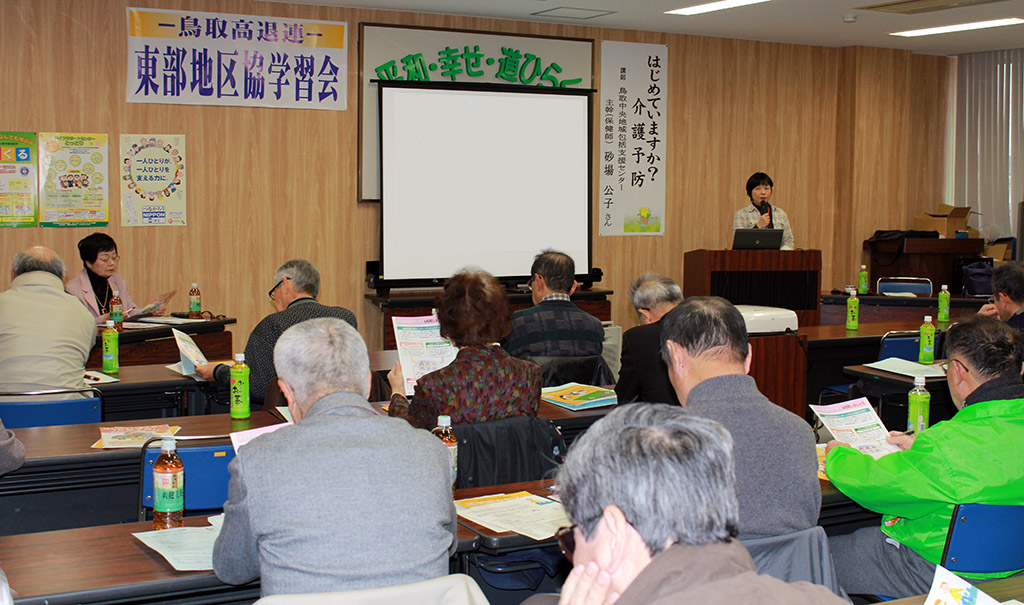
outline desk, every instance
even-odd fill
[[[550,539],[539,542],[528,537],[512,532],[498,532],[469,521],[459,518],[459,524],[470,529],[480,536],[479,549],[486,554],[500,554],[518,550],[554,545],[558,543],[554,535]],[[500,493],[512,493],[520,491],[525,491],[546,497],[550,496],[554,493],[547,488],[554,484],[554,480],[541,480],[509,484],[455,490],[454,496],[455,500],[485,496]]]
[[[977,585],[979,589],[995,599],[997,602],[1001,603],[1011,599],[1015,599],[1019,600],[1024,599],[1024,576],[1018,576],[1003,579],[988,581]],[[926,595],[916,595],[918,596],[908,597],[887,602],[891,605],[925,605],[925,601]]]
[[[119,334],[119,362],[122,367],[126,366],[152,364],[170,364],[180,360],[180,354],[171,331],[172,327],[191,336],[195,342],[209,359],[233,359],[232,335],[224,326],[236,323],[236,319],[230,318],[172,326],[154,324],[153,328],[139,329],[127,329]],[[102,362],[102,340],[99,333],[103,329],[97,328],[97,339],[86,362],[86,367],[100,369]]]
[[[938,299],[934,297],[897,297],[870,295],[858,295],[859,301],[860,323],[890,322],[895,321],[920,321],[924,315],[930,315],[935,319],[938,313]],[[845,325],[846,313],[847,295],[837,295],[822,292],[821,325]],[[986,302],[987,298],[973,298],[952,296],[950,300],[950,317],[953,322],[976,314]]]
[[[963,288],[962,266],[980,257],[984,250],[985,244],[984,240],[979,238],[956,239],[918,238],[907,238],[902,240],[893,240],[872,242],[864,240],[862,249],[869,257],[870,283],[875,284],[880,277],[912,276],[929,278],[936,293],[943,283],[948,285],[951,292],[961,292]]]
[[[103,400],[103,420],[108,422],[136,419],[164,418],[205,413],[210,398],[221,389],[189,376],[184,376],[161,365],[137,365],[120,368],[118,375],[119,382],[94,385],[101,393]]]
[[[24,466],[0,479],[0,535],[7,535],[123,522],[137,517],[139,470],[139,449],[91,449],[91,445],[100,437],[99,426],[138,426],[168,421],[148,419],[117,422],[17,429],[13,431],[26,447],[26,461]],[[231,421],[227,414],[177,418],[172,423],[182,427],[178,435],[208,435],[278,424],[280,420],[265,412],[254,412],[249,420]]]
[[[884,425],[890,430],[906,430],[907,413],[906,404],[906,395],[914,386],[913,377],[877,369],[863,365],[844,367],[845,373],[858,379],[857,387],[864,395],[880,398],[895,398],[895,404],[891,406],[880,405],[880,415]],[[931,396],[929,412],[929,426],[937,422],[951,419],[957,410],[949,394],[946,377],[926,377],[926,388]]]

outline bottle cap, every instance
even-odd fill
[[[932,317],[930,315],[926,315],[925,317],[924,315],[924,321],[925,323],[929,323],[932,321]]]
[[[451,419],[449,415],[439,415],[438,418],[437,425],[440,427],[447,427],[451,426]]]
[[[198,287],[198,283],[197,282],[193,282],[192,284],[192,288],[196,288]]]
[[[244,362],[245,358],[245,357],[244,353],[236,353],[234,356],[235,361],[241,363],[239,362]]]
[[[861,270],[865,270],[866,269],[866,265],[862,264],[861,266]]]
[[[175,439],[171,438],[163,438],[161,441],[161,450],[166,451],[175,451],[176,447],[176,443]]]
[[[113,328],[115,324],[116,323],[112,320],[107,320],[106,323],[106,327],[111,328]]]
[[[948,286],[945,284],[944,283],[941,287],[941,290],[944,291],[948,290]]]
[[[119,291],[117,290],[112,290],[112,295],[115,297],[119,297]]]
[[[924,376],[915,376],[914,379],[914,385],[917,386],[923,386],[926,384],[926,380]]]

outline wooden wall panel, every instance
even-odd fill
[[[347,21],[350,26],[348,112],[279,109],[125,104],[125,0],[4,0],[0,7],[0,127],[5,130],[107,132],[115,150],[121,133],[184,133],[187,137],[189,226],[180,228],[124,228],[115,204],[108,232],[118,241],[133,298],[143,300],[174,286],[180,291],[173,307],[181,309],[190,281],[200,282],[206,308],[238,317],[235,346],[240,350],[250,329],[272,309],[265,297],[275,267],[287,258],[304,257],[317,263],[323,275],[322,301],[354,309],[370,348],[381,347],[381,316],[364,300],[363,262],[377,256],[379,207],[356,202],[358,22],[379,22],[585,38],[606,39],[669,45],[670,89],[666,237],[596,237],[594,263],[606,271],[602,286],[614,289],[613,319],[628,327],[634,318],[626,296],[630,280],[645,270],[659,271],[682,281],[682,255],[690,249],[727,247],[731,241],[731,217],[745,202],[744,182],[751,173],[764,169],[776,182],[776,202],[790,214],[798,246],[823,251],[823,288],[842,283],[858,257],[861,240],[875,228],[901,228],[932,189],[941,186],[946,59],[878,49],[840,49],[479,18],[236,0],[132,0],[131,6]],[[0,258],[5,264],[18,249],[37,243],[55,248],[75,271],[81,267],[74,244],[92,229],[42,229],[0,230]],[[898,106],[899,112],[878,125],[871,115]],[[5,271],[0,286],[10,283]]]

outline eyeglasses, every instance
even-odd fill
[[[116,253],[112,255],[104,254],[98,255],[96,261],[99,262],[115,262],[115,263],[119,261],[119,257]]]
[[[574,531],[578,525],[574,524],[570,526],[564,526],[558,529],[555,535],[562,553],[566,558],[570,564],[572,564],[574,549],[575,551],[575,536]]]
[[[269,298],[273,301],[274,299],[274,294],[277,289],[282,285],[283,281],[290,278],[285,277],[278,281],[275,285],[268,293]]]
[[[949,368],[952,363],[959,364],[962,369],[967,373],[971,372],[960,360],[956,359],[952,359],[952,360],[942,363],[940,367],[944,373],[948,374]]]

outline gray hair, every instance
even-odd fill
[[[733,304],[721,297],[692,297],[687,299],[665,315],[661,320],[662,330],[661,338],[663,359],[671,367],[671,362],[667,342],[672,340],[692,356],[720,356],[735,362],[744,362],[749,351],[748,335],[743,317]]]
[[[673,280],[665,276],[650,272],[638,276],[632,283],[629,290],[629,300],[637,311],[641,309],[651,310],[663,303],[677,304],[684,299],[681,289]]]
[[[54,253],[52,257],[48,259],[40,258],[26,251],[21,251],[14,256],[11,265],[11,269],[15,277],[25,273],[40,271],[46,272],[54,275],[63,282],[65,272],[65,264],[62,258],[58,255]]]
[[[307,260],[301,259],[293,259],[284,263],[276,270],[274,279],[275,283],[279,282],[286,277],[290,279],[296,291],[308,294],[315,298],[318,296],[320,287],[320,275],[315,265]]]
[[[653,556],[672,544],[698,545],[725,541],[738,535],[739,504],[737,498],[731,434],[717,422],[692,415],[677,406],[641,403],[620,406],[593,425],[575,442],[557,476],[560,497],[568,515],[587,538],[591,536],[606,507],[613,505],[621,509],[626,519],[638,532]]]
[[[318,318],[299,323],[285,330],[274,347],[274,362],[278,375],[293,390],[297,403],[305,410],[322,397],[337,392],[353,392],[368,398],[368,384],[369,362],[366,344],[358,332],[343,320],[336,318]]]

